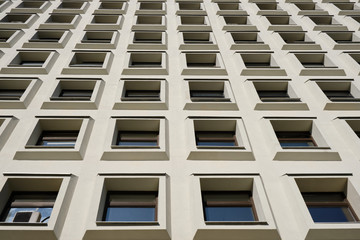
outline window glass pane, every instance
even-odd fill
[[[289,94],[288,96],[287,91],[258,91],[258,94],[260,98],[265,98],[267,97],[272,98],[276,97],[277,98],[289,98]]]
[[[308,206],[309,211],[312,217],[314,222],[344,222],[355,221],[354,218],[348,208],[349,207],[344,207],[338,206],[340,207],[334,206]]]
[[[0,99],[19,99],[21,97],[25,90],[21,89],[0,89]]]
[[[155,207],[108,207],[106,214],[105,221],[155,221]]]
[[[219,98],[224,98],[224,94],[222,90],[217,91],[205,90],[190,90],[190,96],[193,97],[202,97]]]
[[[235,136],[235,132],[214,132],[208,131],[210,132],[205,132],[197,131],[196,133],[195,131],[196,138],[196,142],[197,146],[237,146],[237,144]]]
[[[60,94],[59,96],[62,97],[88,97],[90,98],[92,94],[92,90],[75,90],[63,89]]]
[[[125,93],[125,97],[157,97],[157,99],[160,95],[160,91],[158,90],[127,90]]]
[[[6,217],[5,222],[13,222],[14,217],[17,212],[40,212],[41,216],[40,222],[45,223],[47,223],[50,217],[53,208],[22,208],[18,207],[20,208],[11,208],[9,212]]]
[[[205,207],[205,220],[208,221],[255,221],[253,213],[251,207],[245,207]]]
[[[279,140],[281,147],[304,147],[315,146],[313,142],[311,141],[303,140],[305,141],[293,140]]]
[[[158,132],[154,132],[150,131],[152,132],[119,132],[118,135],[118,140],[117,145],[122,146],[158,146]]]
[[[77,139],[78,133],[78,131],[44,131],[40,137],[38,143],[35,145],[42,146],[63,147],[74,147]]]

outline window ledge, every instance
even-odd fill
[[[39,223],[41,222],[34,223],[18,222],[0,222],[0,226],[48,226],[48,224],[46,223]]]
[[[30,148],[39,149],[43,149],[43,148],[47,149],[51,148],[52,149],[74,149],[74,147],[68,146],[44,146],[38,145],[40,146],[33,145],[29,145],[24,147],[27,149],[32,149]]]
[[[136,226],[158,226],[160,225],[159,222],[155,221],[143,222],[139,221],[127,222],[122,222],[104,221],[96,221],[96,225],[99,226]]]
[[[245,147],[237,146],[197,146],[198,149],[227,149],[225,150],[232,149],[236,150],[241,149],[245,149]]]
[[[268,225],[268,223],[263,221],[205,221],[205,224],[208,225]]]
[[[341,161],[341,159],[339,153],[330,149],[331,148],[315,148],[311,149],[305,148],[289,148],[287,149],[282,149],[282,151],[278,151],[275,155],[273,160],[276,161]]]
[[[281,147],[284,149],[307,149],[316,150],[316,149],[320,150],[327,149],[332,149],[329,147],[321,147],[311,146],[309,147]]]
[[[301,99],[299,98],[279,98],[273,97],[275,98],[261,98],[259,99],[263,102],[301,102]]]
[[[160,149],[160,147],[158,146],[124,146],[112,145],[111,148],[116,149]]]

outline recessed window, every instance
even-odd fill
[[[219,10],[225,10],[223,11],[230,10],[241,10],[239,3],[217,3]]]
[[[126,89],[124,98],[121,99],[124,101],[159,101],[160,99],[160,90],[127,90]]]
[[[163,17],[161,16],[150,16],[144,15],[140,15],[136,17],[138,18],[137,19],[136,24],[143,24],[148,25],[152,24],[161,25],[163,21]]]
[[[202,6],[201,3],[197,3],[185,2],[179,2],[178,5],[179,6],[179,10],[202,10]]]
[[[248,17],[246,16],[223,16],[224,19],[226,24],[229,25],[244,25],[249,24],[248,21]]]
[[[59,41],[65,32],[64,31],[60,31],[42,30],[38,30],[29,41],[30,42],[59,42]]]
[[[312,218],[315,223],[329,223],[352,222],[356,222],[359,220],[355,213],[352,209],[344,193],[342,192],[302,192],[302,195]]]
[[[208,24],[206,20],[205,16],[180,16],[182,26],[183,25],[206,25]]]
[[[58,7],[58,9],[81,9],[83,7],[84,3],[82,2],[62,2]]]
[[[323,92],[328,99],[333,102],[359,102],[360,100],[359,92],[357,88],[353,83],[349,81],[345,81],[341,82],[340,81],[332,82],[317,81],[316,83]]]
[[[45,23],[61,23],[68,24],[72,23],[74,19],[75,19],[77,15],[72,15],[56,14],[51,14],[49,18],[47,19]]]
[[[286,148],[307,147],[316,147],[317,145],[310,132],[304,131],[296,131],[292,132],[286,131],[276,131],[275,133],[282,148]]]
[[[183,37],[183,40],[185,44],[213,44],[212,38],[211,37],[210,32],[184,32],[182,33]]]
[[[202,195],[204,214],[205,221],[210,222],[240,222],[244,221],[246,222],[257,221],[257,217],[255,212],[254,205],[252,198],[252,195],[250,191],[203,191]]]
[[[242,59],[244,63],[247,68],[279,68],[279,66],[277,66],[271,54],[241,54]]]
[[[325,32],[330,38],[338,44],[359,44],[360,42],[360,38],[353,33],[355,32]]]
[[[161,32],[135,32],[134,34],[133,43],[138,43],[155,44],[161,44],[163,43],[162,38],[163,33]]]
[[[140,2],[140,4],[139,9],[142,10],[163,10],[163,3],[161,2]]]
[[[95,32],[87,31],[84,36],[82,40],[81,39],[81,43],[111,43],[111,42],[114,32]]]
[[[315,42],[311,40],[305,32],[279,32],[280,37],[284,40],[285,43],[290,44],[315,44]]]
[[[104,64],[106,57],[107,53],[103,52],[76,52],[73,57],[69,65],[69,67],[82,67],[86,68],[90,67],[95,68],[102,68]]]
[[[31,17],[33,15],[29,14],[8,14],[0,20],[0,23],[24,23],[28,21]]]
[[[197,67],[204,68],[213,68],[220,67],[220,65],[217,58],[217,54],[215,53],[186,53],[186,61],[187,67],[192,68],[192,67],[199,68]]]
[[[355,8],[355,3],[351,2],[346,2],[340,3],[342,2],[337,3],[336,2],[332,3],[332,4],[341,10],[354,10]]]
[[[304,68],[337,68],[337,66],[335,66],[325,54],[321,53],[303,53],[305,54],[298,53],[300,54],[295,54],[296,57],[300,62]]]
[[[261,10],[278,10],[278,4],[276,3],[256,3],[257,7]]]
[[[226,92],[227,90],[225,87],[225,82],[211,82],[191,81],[189,82],[190,98],[192,102],[230,102],[231,100]]]
[[[316,8],[316,3],[311,2],[307,3],[303,3],[299,2],[300,3],[294,3],[294,5],[298,7],[301,10],[315,10]]]
[[[152,222],[157,221],[157,192],[135,191],[122,191],[118,192],[110,191],[107,195],[103,221],[116,222]]]
[[[129,67],[137,68],[135,67],[143,68],[161,67],[162,65],[162,54],[160,53],[138,53],[132,52],[130,58]]]
[[[69,101],[76,100],[80,100],[87,101],[91,98],[93,90],[82,90],[66,89],[62,89],[59,95],[56,99],[57,100]],[[53,96],[51,99],[54,100],[55,100]]]
[[[57,192],[13,192],[8,202],[7,206],[2,213],[1,222],[26,223],[46,223],[49,221],[57,195]]]
[[[43,131],[39,138],[37,144],[36,142],[36,146],[47,147],[74,147],[78,136],[79,131]]]
[[[235,132],[227,131],[195,131],[196,145],[198,147],[233,147],[238,146],[236,139]]]
[[[257,32],[231,32],[231,35],[233,39],[235,44],[262,44],[264,43],[260,38]]]

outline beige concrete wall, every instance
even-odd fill
[[[268,31],[269,23],[264,16],[258,15],[258,9],[254,3],[244,0],[239,5],[249,14],[248,19],[259,29],[259,35],[270,50],[259,50],[269,52],[276,63],[287,75],[270,70],[256,71],[244,74],[244,64],[241,59],[239,50],[230,50],[233,43],[223,28],[223,21],[217,14],[217,4],[209,0],[203,0],[203,6],[219,49],[208,51],[218,53],[223,70],[220,74],[212,69],[201,74],[197,71],[184,74],[185,54],[180,50],[181,36],[177,29],[179,22],[176,12],[178,7],[174,0],[164,2],[166,13],[166,49],[162,48],[164,56],[164,71],[155,71],[148,75],[145,70],[123,71],[127,64],[131,31],[138,6],[137,1],[128,0],[122,20],[119,39],[114,49],[100,49],[111,52],[113,58],[101,72],[64,72],[76,50],[75,46],[80,42],[84,32],[100,2],[96,0],[91,1],[74,29],[68,42],[63,48],[26,48],[22,47],[61,2],[49,1],[50,5],[29,28],[22,28],[23,34],[11,47],[2,48],[3,55],[0,59],[1,79],[22,78],[36,79],[32,86],[41,84],[35,94],[20,108],[6,105],[1,111],[1,118],[5,119],[1,128],[0,172],[26,179],[40,177],[55,179],[58,174],[71,183],[61,186],[63,202],[48,226],[33,234],[34,227],[0,226],[0,236],[4,239],[34,239],[44,232],[53,230],[58,240],[102,239],[141,239],[146,240],[165,239],[180,240],[203,239],[245,239],[292,240],[315,239],[358,239],[360,227],[359,223],[345,224],[314,224],[295,184],[295,178],[346,178],[351,186],[353,204],[359,217],[360,165],[358,152],[360,141],[345,120],[351,118],[360,119],[359,107],[347,104],[338,106],[333,110],[324,110],[328,100],[319,90],[313,79],[330,80],[352,79],[354,87],[360,89],[358,73],[360,68],[343,50],[333,50],[334,45],[325,34],[313,30],[314,26],[307,18],[298,14],[298,9],[283,0],[278,1],[278,6],[288,13],[296,24],[302,28],[313,41],[320,45],[321,49],[312,50],[299,48],[294,50],[325,52],[328,57],[343,73],[330,73],[325,69],[301,74],[302,68],[291,50],[282,50],[283,45],[275,32]],[[159,226],[97,226],[95,222],[103,191],[104,178],[115,178],[119,181],[127,176],[143,178],[160,178],[159,193],[162,197],[161,206],[161,221]],[[243,178],[252,180],[258,196],[257,208],[262,209],[262,220],[269,225],[205,225],[201,209],[200,178],[229,178],[236,182]],[[24,148],[39,119],[64,117],[84,118],[89,122],[87,126],[82,125],[82,144],[76,147],[81,156],[64,160],[48,160],[43,153],[41,159],[27,159]],[[135,118],[140,117],[161,119],[161,157],[156,161],[153,154],[150,159],[128,159],[121,157],[108,160],[102,158],[105,151],[109,151],[115,122],[114,118]],[[222,118],[236,119],[239,125],[245,155],[237,155],[228,160],[215,150],[203,153],[201,159],[189,159],[190,152],[198,151],[194,145],[194,134],[191,127],[192,120]],[[94,104],[83,109],[61,108],[61,105],[42,107],[49,99],[59,78],[101,78],[100,100],[93,100]],[[300,118],[313,121],[318,139],[329,149],[314,150],[285,150],[280,147],[269,120],[295,120]],[[161,100],[167,104],[153,109],[141,109],[138,104],[135,109],[114,107],[116,102],[120,102],[119,87],[126,78],[137,79],[166,79],[161,89],[166,91]],[[189,101],[186,79],[196,79],[228,80],[234,106],[221,108],[217,106],[184,108]],[[261,102],[252,84],[252,80],[290,80],[291,88],[303,104],[299,106],[280,106],[276,104],[255,108]],[[20,50],[55,50],[58,57],[41,72],[31,72],[3,71]],[[331,4],[318,0],[316,5],[332,14],[337,21],[358,34],[359,24],[349,17],[338,15],[338,9]],[[0,12],[1,18],[22,2],[15,0]],[[10,175],[3,175],[1,181],[3,187]],[[241,51],[257,51],[252,49],[241,49]],[[21,152],[22,158],[15,158]],[[0,199],[6,198],[1,192]],[[54,239],[51,234],[45,236]]]

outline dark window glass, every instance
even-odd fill
[[[326,67],[323,62],[305,62],[307,63],[302,63],[302,65],[306,68],[324,68]]]
[[[26,90],[20,89],[0,89],[0,100],[19,100],[24,92]]]
[[[207,147],[229,147],[236,146],[238,145],[236,140],[235,133],[236,132],[231,132],[218,131],[220,132],[212,131],[196,131],[195,133],[196,141],[196,145],[202,147],[200,146]]]
[[[245,62],[245,66],[248,68],[266,68],[271,67],[270,62]]]
[[[82,62],[80,63],[76,63],[70,64],[70,67],[101,67],[103,66],[103,62]]]
[[[78,131],[43,131],[36,145],[40,146],[51,147],[74,147],[77,139],[78,133]]]
[[[125,95],[125,99],[122,100],[128,100],[132,101],[136,100],[143,101],[145,100],[150,101],[148,100],[153,101],[160,100],[160,90],[126,90]]]
[[[2,222],[29,222],[29,218],[34,211],[40,213],[34,221],[35,222],[47,223],[49,219],[57,196],[57,192],[14,192],[11,196],[2,214],[1,219]]]
[[[158,132],[152,131],[119,131],[117,144],[118,146],[139,147],[157,147],[158,145]]]
[[[355,222],[358,220],[357,217],[353,211],[345,196],[343,192],[324,192],[320,193],[314,192],[309,193],[302,193],[304,199],[307,205],[309,211],[312,217],[314,222]]]
[[[157,192],[109,192],[107,197],[103,220],[105,221],[126,222],[137,222],[156,221],[157,219]]]
[[[56,99],[61,100],[90,100],[93,90],[78,90],[66,89],[62,89],[60,93],[58,98]]]
[[[230,100],[229,98],[225,98],[224,91],[222,90],[190,90],[190,96],[192,101],[195,102],[220,102],[218,101],[225,102],[230,102]]]
[[[226,221],[257,221],[254,209],[251,192],[245,191],[241,191],[233,192],[227,191],[221,192],[207,191],[202,193],[204,212],[205,221],[213,221],[217,222]]]
[[[43,61],[24,61],[20,62],[21,67],[22,66],[35,67],[42,67],[44,63]]]
[[[280,143],[281,147],[289,148],[296,147],[313,147],[317,146],[316,143],[312,137],[310,132],[300,132],[302,131],[296,132],[287,132],[277,131],[276,133],[278,140]]]

